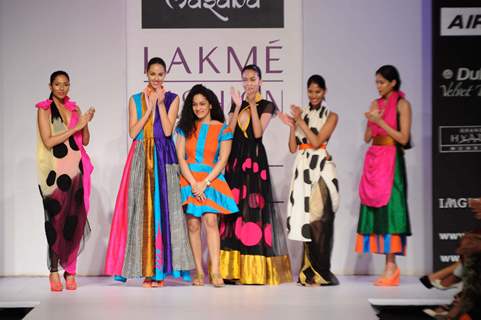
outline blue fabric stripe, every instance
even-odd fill
[[[224,124],[221,130],[221,132],[219,140],[220,141],[232,140],[233,138],[233,133],[234,132],[230,131],[225,132],[228,127],[228,125],[226,124]]]
[[[200,172],[209,173],[212,171],[213,167],[205,164],[199,163],[188,163],[188,166],[191,171],[196,172]],[[223,174],[219,174],[216,178],[216,179],[227,183]]]
[[[227,130],[228,126],[227,124],[224,124],[221,130],[219,137],[219,146],[216,151],[216,153],[214,158],[215,160],[213,161],[217,162],[218,161],[219,153],[220,155],[221,143],[224,141],[231,140],[233,139],[233,135],[232,131],[230,131],[224,132]]]
[[[186,208],[185,211],[186,214],[192,215],[196,217],[201,217],[203,214],[210,213],[220,214],[221,213],[209,206],[197,206],[191,203],[189,203]]]
[[[214,189],[210,187],[209,187],[205,189],[204,193],[207,199],[211,200],[217,203],[218,205],[227,209],[230,204],[233,203],[235,204],[235,200],[232,198],[221,193]],[[190,185],[181,188],[181,198],[182,202],[186,201],[190,195],[191,197],[192,195],[192,190]],[[234,208],[236,212],[238,210],[236,204]]]
[[[114,280],[119,281],[125,283],[127,280],[128,279],[124,277],[119,275],[115,275],[114,278]]]
[[[207,205],[202,206],[198,206],[192,203],[188,203],[186,206],[185,211],[186,214],[195,215],[193,216],[200,217],[206,213],[212,213],[221,214],[219,211]],[[238,212],[238,209],[235,203],[231,204],[221,206],[229,212],[231,213],[222,213],[223,214],[234,214]]]
[[[141,93],[136,93],[138,94],[134,94],[133,97],[136,106],[137,114],[137,120],[140,120],[142,116],[142,110]],[[143,140],[144,134],[144,130],[142,129],[138,134],[135,139],[136,140]]]
[[[387,254],[390,252],[391,246],[391,234],[385,234],[384,237],[384,253]]]
[[[233,134],[232,132],[229,132],[225,133],[223,136],[222,134],[221,141],[232,140],[233,138]]]
[[[175,133],[176,133],[181,136],[185,137],[185,135],[183,131],[183,130],[178,127],[175,129]]]
[[[152,278],[152,280],[157,281],[163,281],[166,277],[167,275],[163,273],[165,272],[159,271],[156,267],[155,274]]]
[[[391,253],[392,239],[393,234],[379,234],[374,236],[374,240],[376,243],[378,250],[371,252],[370,249],[370,245],[371,239],[370,235],[362,235],[363,239],[362,252],[365,253],[372,253],[387,254]],[[396,252],[395,255],[405,255],[407,239],[406,235],[399,235],[401,239],[401,246],[402,244],[401,252]],[[382,237],[384,244],[383,250],[381,250],[380,243]]]
[[[153,277],[152,276],[152,280],[157,281],[161,281],[165,280],[166,277],[170,275],[174,278],[181,278],[185,281],[192,281],[190,274],[190,271],[184,270],[175,270],[171,273],[166,273],[162,272],[158,273]],[[115,277],[114,275],[114,280],[119,282],[126,283],[128,279],[127,278],[122,276],[116,275]]]
[[[171,273],[166,273],[162,272],[158,274],[156,274],[153,278],[152,276],[152,280],[157,281],[161,281],[165,280],[166,277],[170,275],[175,278],[181,278],[185,281],[191,281],[190,271],[179,270],[175,270]]]
[[[363,252],[365,253],[369,253],[369,247],[370,239],[369,235],[364,235],[363,248]]]
[[[199,131],[198,141],[196,145],[195,160],[195,161],[199,163],[203,163],[204,158],[203,160],[205,145],[209,126],[202,124]]]
[[[158,264],[157,259],[158,256],[163,257],[163,254],[159,248],[157,248],[157,239],[159,230],[161,230],[161,219],[160,196],[159,184],[158,167],[157,154],[154,147],[154,231],[155,229],[154,239],[155,255],[154,259],[155,273],[154,278],[156,278],[163,274],[163,264],[161,265]]]
[[[191,171],[198,172],[205,172],[209,173],[212,171],[213,167],[209,165],[201,163],[188,163],[188,166]]]
[[[234,199],[227,196],[211,188],[207,188],[205,191],[205,195],[209,200],[213,201],[218,205],[225,209],[227,212],[235,213],[239,211]],[[206,212],[221,213],[217,210],[206,206],[198,206],[192,203],[187,203],[187,208],[185,211],[186,213],[193,214],[199,216]],[[181,195],[182,203],[187,202],[188,197],[192,196],[192,190],[190,185],[181,188]],[[208,207],[208,209],[205,208]]]

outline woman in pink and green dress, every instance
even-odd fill
[[[405,255],[407,236],[411,236],[407,199],[407,187],[404,150],[410,146],[411,106],[400,90],[401,82],[399,74],[396,68],[390,65],[385,65],[376,70],[376,84],[380,97],[372,102],[370,110],[364,114],[368,121],[364,138],[365,142],[372,144],[366,152],[359,190],[361,204],[355,249],[359,253],[371,253],[384,254],[386,257],[384,273],[373,283],[378,286],[398,286],[400,281],[400,270],[396,263],[396,255]]]

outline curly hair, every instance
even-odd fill
[[[224,123],[225,122],[225,118],[224,114],[217,97],[213,91],[200,84],[195,84],[191,89],[184,102],[183,108],[182,110],[180,119],[178,123],[177,128],[183,131],[183,132],[187,138],[194,134],[196,130],[196,121],[198,120],[197,116],[193,113],[193,100],[195,95],[200,94],[206,98],[212,108],[210,112],[211,119]]]

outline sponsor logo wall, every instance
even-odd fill
[[[481,226],[480,222],[475,220],[468,206],[468,199],[481,196],[481,4],[477,1],[461,1],[433,0],[433,87],[432,91],[433,97],[433,144],[432,148],[433,154],[433,258],[434,270],[459,260],[456,250],[459,241],[465,232]]]

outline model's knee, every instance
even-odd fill
[[[217,218],[216,216],[209,216],[204,218],[204,224],[206,228],[210,230],[214,229],[216,230],[218,229]]]
[[[200,231],[200,221],[196,219],[189,219],[187,225],[188,225],[188,229],[190,233],[196,233]]]

